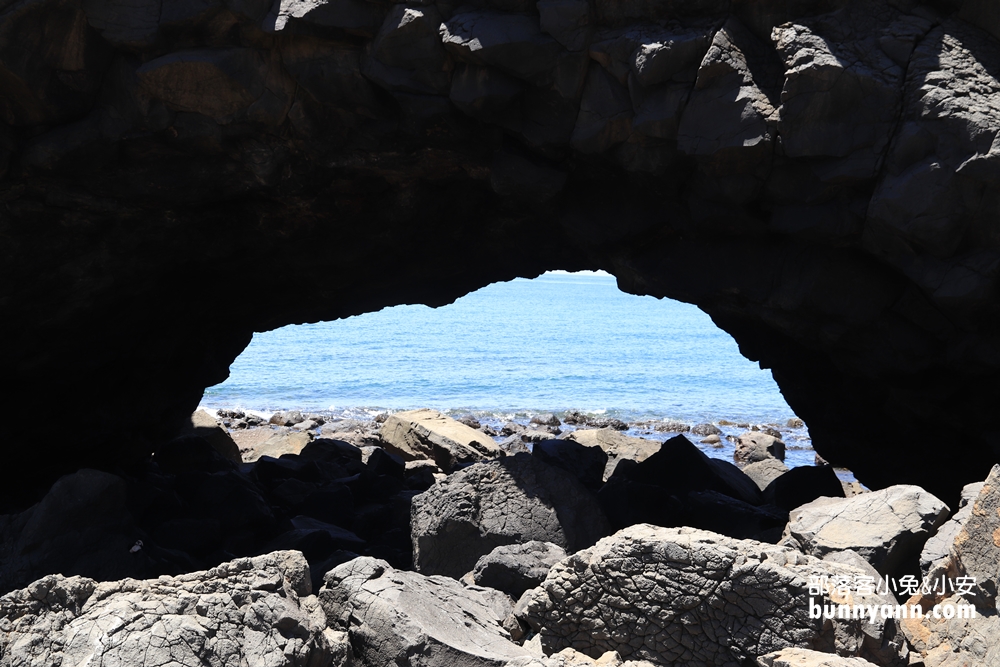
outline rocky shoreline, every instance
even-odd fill
[[[200,664],[216,665],[546,667],[643,665],[820,666],[1000,664],[995,635],[999,550],[991,536],[1000,528],[1000,466],[985,484],[969,485],[956,511],[917,486],[895,486],[873,492],[841,481],[829,465],[786,467],[783,431],[749,430],[729,439],[703,425],[647,423],[638,428],[667,433],[661,441],[634,437],[635,424],[587,423],[582,415],[539,416],[527,424],[490,425],[422,409],[351,422],[292,412],[264,419],[236,411],[196,412],[186,433],[159,446],[144,465],[115,471],[82,470],[59,480],[39,504],[0,520],[0,666],[106,664],[139,665]],[[814,611],[839,606],[880,609],[902,604],[928,612],[927,618],[826,617]],[[975,619],[933,619],[935,604],[975,610]],[[705,455],[713,437],[733,447],[733,463]],[[953,582],[951,590],[929,587],[938,580]]]

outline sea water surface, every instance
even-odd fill
[[[369,418],[386,411],[431,407],[456,417],[470,415],[496,428],[508,421],[527,422],[533,415],[552,412],[561,418],[570,410],[631,423],[628,434],[662,440],[675,434],[656,430],[653,422],[663,420],[720,424],[723,436],[734,436],[760,423],[779,428],[788,447],[787,466],[812,465],[814,455],[807,429],[785,426],[793,414],[768,371],[742,356],[735,341],[694,305],[625,294],[609,274],[551,272],[534,279],[492,284],[437,310],[421,305],[403,305],[338,321],[291,326],[254,335],[252,342],[231,366],[229,380],[206,390],[201,404],[207,408],[239,408],[267,413],[288,408],[318,412],[329,418]],[[732,461],[734,443],[724,437],[721,447],[699,443],[700,436],[688,435],[707,454]]]
[[[614,277],[601,273],[548,273],[534,279],[492,284],[439,309],[409,304],[338,321],[291,326],[255,335],[251,344],[233,364],[229,380],[206,390],[202,404],[208,407],[238,407],[267,411],[290,408],[327,411],[373,411],[426,407],[453,412],[521,414],[575,410],[617,417],[629,421],[663,417],[693,422],[713,421],[780,422],[794,416],[768,372],[742,356],[735,341],[694,305],[626,294],[618,289]]]

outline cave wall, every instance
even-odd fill
[[[0,0],[0,366],[7,385],[0,509],[27,505],[56,477],[84,465],[112,469],[140,459],[182,424],[207,386],[221,381],[254,332],[302,322],[336,319],[401,303],[440,305],[491,282],[556,269],[604,269],[616,275],[622,290],[695,303],[735,337],[745,355],[771,369],[789,404],[808,424],[817,451],[873,487],[911,481],[949,498],[963,482],[983,478],[1000,451],[990,420],[1000,397],[1000,333],[996,281],[1000,258],[1000,14],[990,2],[742,0],[474,0],[470,1],[266,0]]]

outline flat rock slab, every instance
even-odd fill
[[[514,658],[530,658],[528,651],[512,642],[493,609],[479,593],[467,589],[455,580],[441,576],[426,576],[413,572],[394,570],[387,562],[369,557],[360,557],[339,566],[327,573],[319,598],[331,624],[338,623],[349,632],[354,652],[363,665],[410,665],[424,667],[502,667]]]
[[[347,665],[350,651],[345,634],[327,629],[326,617],[311,590],[308,566],[301,553],[285,551],[231,561],[206,571],[142,581],[130,579],[101,583],[82,577],[46,576],[24,589],[14,591],[0,598],[0,665],[11,667],[46,665],[243,665],[249,667],[281,667],[285,665]]]
[[[553,543],[569,551],[585,548],[611,532],[606,519],[596,499],[577,479],[567,472],[544,463],[529,454],[519,454],[499,460],[475,465],[453,474],[412,499],[411,532],[413,541],[415,569],[425,574],[444,574],[457,579],[473,569],[479,559],[499,546],[522,543],[537,540]]]
[[[421,409],[389,415],[379,432],[386,449],[407,461],[421,459],[433,460],[444,472],[450,472],[456,464],[474,462],[497,456],[500,450],[496,442],[485,434],[433,410]]]
[[[803,648],[787,648],[759,658],[757,662],[760,667],[870,667],[871,663],[861,658],[849,657],[843,657],[833,654],[820,652]]]
[[[762,492],[776,479],[790,469],[781,461],[775,458],[771,457],[764,460],[748,464],[742,469],[744,474],[754,481],[754,482]]]
[[[865,573],[848,565],[825,562],[790,549],[748,540],[738,540],[690,528],[663,528],[640,524],[623,530],[557,563],[541,586],[528,592],[519,602],[514,612],[538,634],[546,655],[571,647],[594,658],[615,650],[626,660],[647,660],[655,665],[708,665],[738,667],[750,660],[789,647],[823,647],[844,656],[859,656],[880,665],[903,665],[897,652],[901,646],[890,624],[860,620],[827,620],[810,617],[810,605],[855,604],[885,604],[891,601],[881,596],[853,591],[840,596],[830,583],[815,583],[812,592],[808,581],[822,582],[838,576],[857,577]]]
[[[312,436],[304,432],[294,432],[279,430],[259,444],[255,443],[241,451],[243,461],[248,463],[256,461],[265,456],[279,458],[285,454],[299,454],[312,440]]]
[[[792,511],[780,544],[801,549],[805,553],[819,557],[839,550],[852,549],[873,565],[880,573],[892,576],[910,559],[916,558],[927,539],[947,518],[948,508],[942,501],[919,487],[911,485],[897,485],[886,489],[849,498],[819,498]]]

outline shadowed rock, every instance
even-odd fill
[[[444,574],[457,579],[474,568],[477,561],[497,547],[537,540],[553,543],[569,551],[574,551],[591,545],[610,531],[603,512],[594,497],[569,473],[550,466],[528,454],[518,454],[498,461],[478,464],[454,474],[413,499],[411,524],[415,569],[426,574]]]

